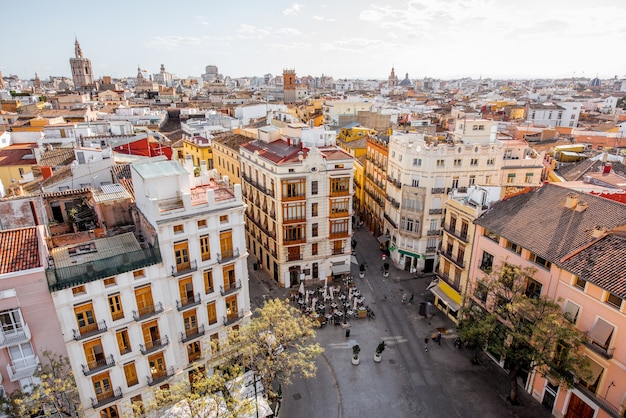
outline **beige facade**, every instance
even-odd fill
[[[212,140],[212,154],[214,168],[217,170],[220,176],[228,176],[229,180],[233,183],[241,184],[240,160],[239,151],[240,146],[245,143],[251,141],[251,138],[240,134],[225,133],[225,134],[216,135]]]
[[[248,247],[258,260],[257,268],[266,269],[280,287],[291,287],[303,281],[322,281],[349,273],[351,249],[353,181],[353,158],[333,144],[334,136],[317,145],[302,139],[307,137],[306,132],[291,132],[287,138],[270,141],[269,135],[241,146],[241,156],[244,197],[248,207],[247,215],[248,223],[247,233]],[[315,132],[325,133],[324,129],[316,128]]]

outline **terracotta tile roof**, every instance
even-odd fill
[[[42,266],[39,254],[39,242],[37,234],[37,227],[26,228],[0,231],[0,274],[4,274],[26,270],[36,268]]]
[[[567,197],[572,191],[564,187],[549,183],[542,187],[528,193],[515,196],[497,203],[474,222],[484,227],[550,261],[556,263],[563,257],[595,240],[592,234],[597,227],[609,229],[626,224],[626,205],[604,198],[588,194],[579,194],[580,201],[588,203],[586,209],[580,211],[564,207]]]
[[[557,262],[556,265],[624,299],[626,299],[626,258],[626,236],[610,233],[578,252]]]
[[[40,159],[39,165],[42,166],[52,167],[56,167],[69,164],[75,159],[74,150],[71,148],[56,148],[54,149],[45,151]]]
[[[225,133],[223,134],[219,134],[214,136],[212,140],[213,142],[217,142],[233,150],[239,154],[239,147],[243,144],[254,140],[241,134]]]

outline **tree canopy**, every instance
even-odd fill
[[[563,315],[562,308],[554,301],[544,296],[540,296],[540,283],[532,279],[535,269],[504,263],[480,280],[475,290],[476,299],[465,310],[459,325],[460,336],[469,345],[477,348],[483,348],[504,361],[505,367],[509,371],[510,387],[509,399],[513,403],[517,403],[517,377],[534,371],[557,380],[568,387],[574,383],[575,379],[587,377],[589,372],[587,359],[583,354],[584,334],[580,331]]]

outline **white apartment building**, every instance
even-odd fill
[[[526,121],[535,125],[551,127],[569,127],[574,128],[577,126],[582,104],[577,102],[560,102],[557,104],[549,102],[535,103],[526,105]]]
[[[50,250],[54,266],[48,273],[49,284],[86,417],[116,417],[131,413],[131,402],[150,399],[153,388],[171,384],[179,379],[187,379],[190,372],[206,368],[205,362],[210,356],[210,341],[224,337],[228,327],[237,326],[250,313],[244,236],[244,206],[239,185],[230,186],[227,181],[217,179],[204,170],[200,177],[194,177],[192,164],[187,160],[185,168],[175,161],[158,158],[135,163],[131,167],[137,210],[133,210],[134,226],[129,226],[131,232],[60,247]]]
[[[362,101],[325,101],[322,108],[324,124],[327,125],[339,125],[339,116],[350,115],[356,118],[359,111],[371,111],[374,105],[374,102]]]
[[[267,270],[280,287],[291,287],[303,281],[322,280],[344,275],[350,272],[353,184],[353,158],[335,145],[335,133],[321,128],[304,128],[298,124],[287,128],[282,138],[274,139],[270,132],[259,128],[259,139],[242,145],[240,151],[243,192],[248,208],[247,214],[248,224],[247,232],[248,246],[259,262],[257,267]]]

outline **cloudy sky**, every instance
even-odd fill
[[[222,74],[233,77],[282,73],[283,68],[294,68],[298,76],[326,74],[338,78],[387,78],[393,66],[400,78],[449,78],[590,77],[626,77],[626,55],[624,49],[626,38],[626,1],[620,0],[440,0],[390,1],[330,0],[267,1],[249,0],[121,1],[94,2],[33,0],[26,2],[12,1],[1,6],[3,38],[0,48],[0,70],[4,75],[15,74],[25,78],[71,75],[69,61],[74,55],[74,36],[78,38],[85,57],[90,58],[96,76],[126,77],[136,75],[138,66],[150,74],[158,72],[161,64],[177,77],[200,76],[207,65],[216,65]]]

